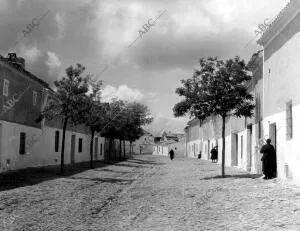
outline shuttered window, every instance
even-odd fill
[[[59,131],[56,131],[55,134],[55,152],[58,152],[59,150]]]
[[[292,139],[293,137],[293,126],[292,109],[292,101],[290,101],[286,103],[286,136],[287,140]]]
[[[3,94],[4,96],[8,96],[9,94],[9,80],[5,79],[3,81]]]
[[[26,142],[25,144],[26,140],[26,133],[22,132],[20,134],[20,141],[19,150],[19,154],[24,155],[26,150],[25,151],[26,144],[25,146]]]
[[[82,152],[82,147],[83,139],[81,138],[79,138],[78,147],[78,152]]]
[[[243,136],[241,136],[241,158],[243,158]]]
[[[33,91],[33,106],[36,106],[37,100],[37,92],[35,91]]]

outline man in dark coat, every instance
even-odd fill
[[[172,148],[169,153],[171,161],[174,157],[174,152]]]
[[[263,155],[261,159],[262,163],[262,169],[265,176],[263,179],[270,179],[274,177],[274,174],[276,170],[275,168],[276,164],[276,154],[275,149],[273,145],[271,145],[271,139],[268,139],[266,140],[267,144],[263,145],[260,151]]]

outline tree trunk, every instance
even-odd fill
[[[121,160],[122,154],[122,146],[121,139],[119,139],[119,160]]]
[[[64,172],[64,155],[65,143],[66,127],[67,129],[68,118],[65,118],[63,124],[63,131],[62,142],[61,157],[61,173],[63,176]]]
[[[112,159],[110,158],[111,156],[111,146],[112,140],[113,139],[109,138],[109,145],[108,156],[108,160]]]
[[[92,128],[91,132],[91,136],[90,149],[90,168],[93,168],[93,151],[94,137],[95,132]]]
[[[222,176],[224,179],[225,175],[225,122],[226,116],[222,116]]]
[[[132,155],[132,141],[130,141],[130,158]]]
[[[123,141],[123,152],[124,158],[126,158],[126,154],[125,145],[125,138]]]

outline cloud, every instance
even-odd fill
[[[47,52],[48,56],[48,60],[46,62],[47,66],[48,64],[49,70],[48,72],[50,76],[52,76],[56,74],[58,74],[59,70],[59,68],[61,65],[61,63],[59,59],[56,55],[55,53],[51,52]]]
[[[121,85],[117,86],[119,87],[115,87],[111,85],[107,85],[102,91],[102,97],[103,101],[109,102],[110,101],[114,98],[116,98],[127,101],[134,101],[142,103],[147,104],[147,102],[154,102],[158,100],[159,94],[160,93],[154,92],[145,92],[136,88],[131,88],[129,87],[125,84]]]
[[[131,101],[140,101],[144,99],[145,97],[145,95],[138,89],[129,88],[127,85],[120,85],[119,87],[115,87],[110,85],[108,85],[103,89],[102,94],[102,96],[104,101],[109,101],[114,98],[117,98],[122,100]]]
[[[35,46],[30,46],[32,47],[28,46],[27,47],[25,46],[21,46],[20,51],[20,55],[24,57],[25,59],[26,60],[30,62],[28,63],[33,63],[37,61],[39,57],[40,58],[42,56],[42,52]]]
[[[154,120],[151,124],[146,127],[148,129],[155,134],[163,130],[166,130],[174,132],[183,132],[183,129],[186,125],[189,120],[189,119],[184,117],[180,118],[169,117],[164,115],[165,114],[157,113],[154,118]]]

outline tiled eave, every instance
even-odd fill
[[[300,11],[300,0],[291,0],[282,11],[281,11],[270,25],[266,31],[257,42],[260,45],[265,47],[266,46],[285,28],[287,24],[291,22],[297,15]]]

